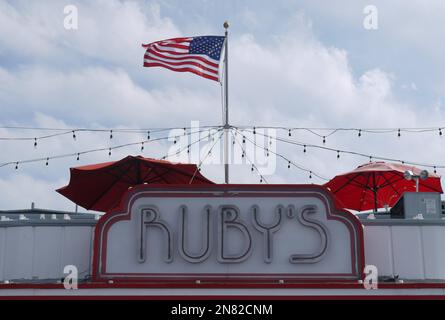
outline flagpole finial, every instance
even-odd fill
[[[228,21],[225,21],[223,25],[223,27],[227,30],[229,28],[229,24]]]

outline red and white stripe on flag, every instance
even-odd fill
[[[173,71],[182,72],[190,72],[211,80],[219,81],[219,67],[220,61],[212,58],[202,50],[198,54],[196,50],[191,50],[190,45],[195,38],[191,37],[164,40],[142,45],[146,50],[144,57],[144,67],[162,67]],[[220,52],[216,55],[220,58]]]

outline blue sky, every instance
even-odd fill
[[[445,3],[439,0],[421,1],[281,1],[116,1],[0,1],[0,126],[131,128],[189,126],[191,120],[199,120],[202,125],[220,124],[221,118],[220,85],[191,74],[181,74],[154,68],[142,68],[143,51],[140,44],[172,37],[223,33],[222,22],[230,20],[230,99],[232,123],[239,125],[265,125],[321,127],[419,127],[444,125],[445,69],[443,36]],[[33,200],[41,207],[72,209],[72,204],[53,191],[68,182],[68,168],[76,165],[110,160],[106,152],[84,156],[78,163],[75,159],[53,160],[47,168],[43,163],[23,164],[18,171],[11,166],[0,168],[0,209],[28,207]],[[441,165],[444,156],[443,139],[436,133],[393,135],[368,135],[358,139],[353,133],[339,133],[329,138],[326,145],[330,147]],[[83,134],[76,141],[63,137],[42,141],[35,150],[30,142],[0,141],[0,163],[74,152],[142,139],[142,136],[118,135],[111,142],[106,134]],[[354,168],[367,160],[346,155],[337,160],[335,154],[314,150],[303,156],[301,150],[286,146],[277,146],[277,151],[305,167],[329,177]],[[277,170],[268,180],[275,183],[320,183],[324,181],[309,180],[306,172],[287,171],[287,164],[277,160]],[[249,165],[238,165],[233,168],[233,182],[258,183],[258,176],[251,173]],[[378,10],[378,30],[367,30],[363,27],[364,7],[372,3]],[[70,4],[78,8],[78,30],[66,30],[63,26],[65,6]],[[24,137],[38,133],[0,128],[0,137]],[[202,172],[216,181],[222,181],[221,166],[209,165]],[[145,156],[161,156],[169,146],[160,144],[145,150]],[[137,147],[113,152],[111,160],[140,152]],[[321,144],[319,137],[301,131],[298,140]]]

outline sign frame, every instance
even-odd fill
[[[334,282],[356,283],[364,278],[363,269],[365,265],[364,249],[363,226],[357,217],[347,210],[338,208],[331,192],[325,187],[318,185],[291,185],[287,184],[265,185],[240,184],[190,185],[156,185],[140,185],[129,189],[122,198],[119,206],[103,215],[98,222],[95,228],[93,253],[92,278],[94,282],[136,283],[173,287],[181,287],[188,286],[195,287],[197,283],[205,283],[218,285],[227,284],[243,287],[257,287],[263,285],[269,287],[274,284],[281,288],[284,282],[286,284]],[[281,196],[306,197],[315,197],[322,201],[325,206],[327,218],[344,222],[349,232],[351,255],[351,272],[347,274],[337,274],[333,273],[292,275],[286,274],[256,274],[251,275],[239,274],[222,275],[212,274],[142,274],[124,273],[114,274],[108,273],[106,267],[107,239],[108,231],[113,224],[123,220],[130,220],[132,204],[139,198],[154,195],[158,197],[225,197],[277,197]]]

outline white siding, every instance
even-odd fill
[[[90,257],[93,226],[15,226],[13,227],[0,227],[0,281],[8,280],[31,279],[60,279],[64,276],[63,271],[64,266],[69,264],[74,265],[78,268],[79,278],[86,276],[91,272],[90,263]]]
[[[402,279],[432,280],[437,279],[445,280],[445,225],[375,225],[367,224],[364,229],[365,247],[365,256],[366,264],[376,265],[380,276],[391,276],[398,275]]]

